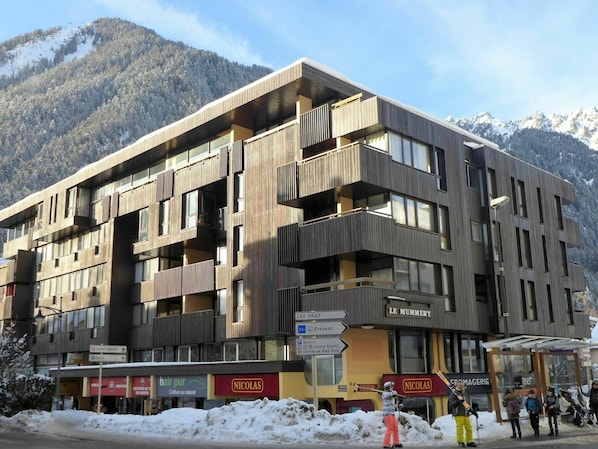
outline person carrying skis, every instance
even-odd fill
[[[512,434],[511,438],[522,437],[521,433],[520,420],[520,416],[521,400],[517,394],[513,391],[511,389],[507,388],[503,397],[502,404],[505,407],[509,421],[510,421],[512,430]]]
[[[465,400],[464,397],[465,388],[462,381],[458,381],[452,390],[448,400],[449,410],[452,414],[455,420],[456,426],[456,436],[459,447],[476,447],[477,445],[473,440],[473,433],[471,421],[469,417],[470,412],[464,405]]]
[[[386,430],[383,441],[383,448],[402,448],[399,435],[398,421],[395,413],[397,409],[397,405],[396,402],[399,395],[394,389],[394,382],[389,381],[384,383],[384,390],[381,395],[383,406],[383,419],[386,426]]]
[[[528,413],[529,418],[531,426],[534,431],[534,435],[539,438],[539,422],[540,418],[541,404],[539,400],[536,396],[535,392],[532,388],[528,393],[528,396],[525,403],[525,407]]]
[[[558,417],[560,410],[558,399],[556,395],[553,387],[548,387],[546,396],[544,402],[545,410],[548,418],[549,428],[549,436],[558,435]]]

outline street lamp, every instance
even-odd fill
[[[509,338],[510,334],[508,324],[508,318],[509,316],[507,300],[504,290],[504,272],[502,248],[502,236],[498,214],[498,209],[509,204],[510,200],[509,196],[499,196],[501,197],[493,198],[490,202],[490,206],[494,211],[494,218],[496,222],[496,233],[498,237],[495,243],[498,248],[498,258],[499,270],[497,294],[498,296],[498,303],[500,304],[505,338]],[[494,247],[493,249],[493,260],[494,258]],[[494,232],[491,234],[494,236]]]
[[[62,359],[61,344],[62,323],[63,311],[61,308],[56,308],[48,306],[38,306],[38,312],[35,317],[36,322],[39,328],[44,317],[40,309],[46,309],[52,312],[58,316],[59,324],[58,322],[57,349],[57,371],[56,380],[55,397],[53,406],[53,410],[60,410],[60,394],[61,372]]]

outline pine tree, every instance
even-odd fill
[[[18,337],[13,327],[7,327],[0,335],[0,415],[11,416],[21,411],[29,409],[50,409],[54,387],[51,378],[33,373],[29,351],[26,350],[26,336]]]

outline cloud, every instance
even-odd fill
[[[168,2],[157,0],[96,0],[97,3],[114,11],[115,16],[119,17],[152,29],[165,38],[176,41],[180,41],[195,48],[212,51],[228,59],[244,64],[251,64],[264,65],[262,57],[251,50],[250,42],[228,29],[225,24],[208,20],[197,12],[179,8],[165,4]],[[200,2],[196,3],[190,2],[191,5],[195,5],[199,11],[208,4]]]

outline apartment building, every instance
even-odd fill
[[[60,395],[66,402],[75,396],[81,408],[94,408],[99,393],[109,411],[143,413],[183,405],[208,408],[232,400],[264,397],[314,400],[333,412],[380,408],[379,395],[357,385],[375,387],[390,378],[407,398],[404,407],[430,419],[444,413],[446,389],[433,373],[438,369],[465,381],[481,408],[491,409],[503,387],[552,383],[550,366],[560,365],[560,383],[578,384],[576,347],[557,345],[589,336],[588,317],[573,308],[572,294],[585,288],[583,268],[567,260],[567,249],[580,244],[578,224],[563,214],[563,206],[575,200],[572,184],[502,152],[495,144],[391,99],[379,96],[316,62],[303,59],[202,108],[194,114],[149,135],[52,186],[0,211],[0,226],[8,230],[0,273],[0,321],[30,335],[36,369],[59,377]],[[298,356],[297,342],[311,337],[296,336],[296,311],[345,311],[345,348]],[[126,345],[126,363],[104,363],[101,377],[97,363],[90,362],[90,347]],[[549,354],[538,356],[538,341]]]

